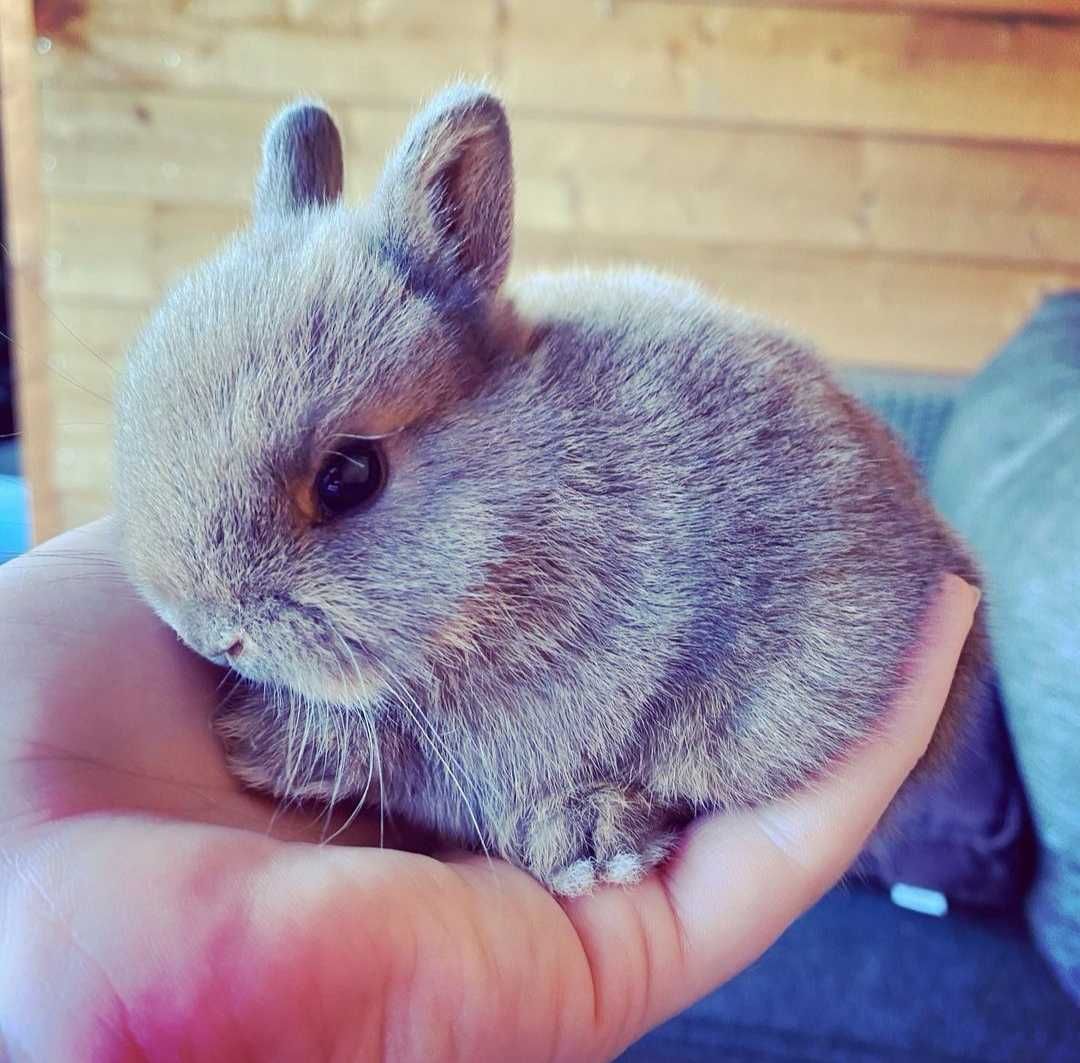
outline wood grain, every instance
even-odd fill
[[[515,271],[556,267],[571,262],[597,267],[645,262],[698,280],[719,295],[785,321],[817,342],[825,355],[837,361],[926,369],[970,370],[981,364],[1042,294],[1080,284],[1080,267],[1036,267],[877,256],[872,254],[750,245],[721,246],[682,239],[659,239],[525,228],[518,232]],[[211,246],[229,232],[231,213],[212,209],[175,211],[162,208],[151,212],[129,211],[124,215],[125,231],[115,227],[119,214],[109,215],[119,247],[155,247],[143,271],[166,282],[197,259],[204,245]],[[56,278],[56,292],[63,292],[63,306],[78,304],[105,310],[111,306],[129,322],[151,306],[143,288],[129,287],[122,300],[115,292],[129,271],[126,263],[112,276],[107,262],[100,262],[98,272],[76,265],[70,275]],[[93,216],[91,205],[71,204],[70,211]],[[153,235],[177,231],[176,240]],[[182,228],[187,244],[178,240]]]
[[[70,17],[79,5],[42,3],[41,53],[27,72],[29,33],[24,27],[23,77],[40,81],[46,237],[38,221],[26,226],[47,252],[48,270],[31,278],[69,329],[48,318],[37,343],[54,367],[25,388],[36,501],[52,499],[54,524],[67,526],[108,507],[112,369],[170,281],[246,222],[262,127],[278,105],[299,92],[321,94],[339,117],[346,141],[349,197],[363,198],[416,101],[457,75],[492,75],[511,105],[518,172],[516,273],[538,266],[646,262],[690,276],[725,297],[788,323],[835,361],[961,372],[978,367],[1044,293],[1080,282],[1080,0],[585,0],[402,0],[109,0],[88,0],[85,17]]]
[[[600,124],[581,119],[539,118],[514,113],[514,148],[519,179],[518,214],[520,224],[602,234],[874,251],[967,259],[1080,264],[1080,148],[912,141],[861,134],[832,134],[722,127],[706,129],[636,123]],[[261,129],[276,107],[268,101],[123,91],[78,93],[55,89],[44,93],[46,188],[54,201],[136,204],[233,206],[237,225],[243,221],[257,164]],[[406,107],[368,108],[343,104],[338,114],[346,138],[349,195],[358,199],[369,192],[382,161],[409,116]],[[90,217],[78,222],[87,232],[69,234],[70,242],[107,241],[108,227]],[[144,275],[123,282],[137,287],[151,281]]]
[[[750,8],[719,4],[690,8],[643,2],[616,8],[612,16],[590,7],[591,17],[568,41],[544,7],[515,4],[506,46],[505,79],[514,99],[530,106],[566,111],[568,99],[591,111],[673,119],[718,120],[925,135],[1074,142],[1080,134],[1080,114],[1074,105],[1080,91],[1080,26],[1021,21],[990,21],[921,12],[889,13],[772,7]],[[596,77],[597,66],[610,72],[607,78]]]
[[[68,527],[104,514],[109,509],[113,419],[112,399],[117,367],[148,310],[148,305],[119,305],[114,301],[108,302],[55,298],[49,336],[53,368],[53,404],[55,419],[55,476],[60,503],[60,521]]]
[[[790,251],[758,246],[723,248],[680,241],[648,241],[649,262],[697,280],[719,296],[781,321],[813,341],[824,356],[835,362],[926,370],[962,372],[977,369],[1045,294],[1080,284],[1080,269],[1029,269],[928,260],[884,258],[862,253],[832,253],[813,250]],[[647,246],[635,240],[584,241],[579,235],[524,232],[517,243],[519,270],[573,260],[596,264],[640,261]]]
[[[688,6],[643,0],[628,4],[597,4],[568,0],[456,0],[455,4],[359,5],[363,23],[329,24],[316,15],[322,5],[305,6],[287,23],[256,17],[224,23],[212,17],[216,4],[177,14],[172,3],[100,3],[42,59],[42,75],[51,87],[122,85],[281,98],[304,88],[341,101],[411,104],[455,76],[495,74],[511,101],[522,108],[561,114],[688,121],[716,121],[958,137],[1080,144],[1080,23],[1014,19],[978,19],[949,13],[713,4]],[[491,18],[488,34],[475,28]]]
[[[772,7],[832,8],[841,10],[902,12],[925,11],[1001,17],[1005,16],[1016,20],[1061,19],[1080,19],[1080,0],[734,0],[743,6]],[[715,6],[717,0],[662,0],[662,2],[692,6]],[[623,0],[632,4],[639,0]]]
[[[29,0],[0,0],[0,132],[2,139],[9,316],[12,324],[18,408],[17,420],[21,435],[20,460],[30,488],[31,532],[35,542],[51,536],[61,528],[61,521],[53,471],[54,443],[45,310],[43,298],[43,243],[37,84],[32,64],[34,29]]]

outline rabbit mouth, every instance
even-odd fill
[[[312,671],[299,682],[289,683],[303,697],[335,705],[360,705],[369,703],[376,699],[385,688],[386,684],[374,668],[355,665],[337,673]]]
[[[282,676],[286,684],[303,697],[335,705],[363,705],[372,703],[387,689],[387,684],[384,670],[366,645],[336,632],[334,637],[316,653],[306,655],[293,666],[288,677]]]
[[[317,704],[344,706],[369,704],[386,688],[381,669],[369,651],[350,640],[339,638],[322,645],[306,645],[296,642],[291,645],[263,645],[260,652],[239,655],[222,663],[238,675],[251,682],[288,689],[303,700]]]

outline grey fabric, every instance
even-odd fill
[[[959,400],[932,467],[932,489],[939,508],[974,548],[986,574],[989,628],[1006,714],[1040,842],[1040,868],[1027,905],[1033,931],[1067,989],[1080,1001],[1080,291],[1050,298],[972,384]]]
[[[840,369],[837,375],[846,388],[877,413],[892,429],[925,475],[951,417],[958,397],[968,382],[966,377],[911,373],[856,367]]]

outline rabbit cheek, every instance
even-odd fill
[[[482,625],[480,612],[466,607],[437,628],[431,641],[435,653],[441,657],[448,654],[466,656],[477,648],[477,637]]]

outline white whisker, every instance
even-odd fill
[[[427,740],[433,752],[442,765],[448,779],[457,791],[474,830],[490,869],[494,870],[491,854],[482,830],[463,787],[449,759],[449,751],[444,752],[436,742],[442,742],[419,704],[404,685],[395,684],[390,675],[384,672],[383,675],[391,689],[402,698],[402,707],[410,717],[422,736]],[[416,710],[415,714],[406,702],[410,702]]]
[[[331,841],[352,824],[365,805],[368,797],[373,779],[376,762],[378,762],[379,790],[378,794],[380,823],[380,848],[384,848],[384,793],[381,764],[376,728],[368,712],[361,706],[354,706],[359,709],[359,720],[364,726],[369,748],[368,775],[362,792],[359,796],[352,811],[344,823],[327,841]],[[355,654],[351,647],[335,628],[330,628],[342,646],[352,666],[354,674],[362,685],[363,681]],[[345,670],[342,666],[341,671],[344,680]]]

